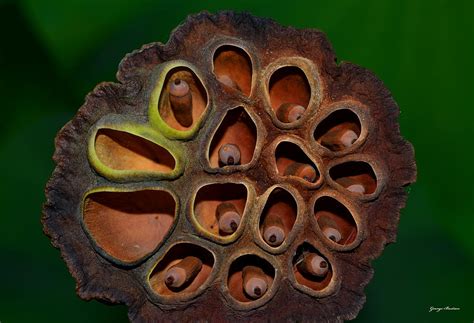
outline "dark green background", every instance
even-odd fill
[[[0,233],[0,322],[43,322],[126,321],[126,309],[122,306],[107,306],[95,301],[85,303],[75,295],[75,284],[60,256],[42,233],[39,219],[44,198],[43,188],[52,170],[53,138],[62,125],[70,119],[82,104],[85,94],[99,82],[114,80],[117,65],[124,55],[146,43],[157,41],[166,42],[171,30],[189,14],[205,9],[213,12],[220,9],[247,10],[257,15],[271,17],[285,25],[318,28],[327,33],[340,60],[348,60],[371,69],[386,83],[401,108],[401,132],[415,147],[419,181],[412,187],[407,206],[402,212],[397,243],[388,247],[375,263],[375,277],[366,289],[367,301],[356,322],[472,322],[474,318],[474,215],[473,101],[474,79],[474,2],[393,0],[347,1],[260,1],[250,0],[229,2],[137,0],[132,2],[114,0],[28,1],[14,2],[0,0],[0,98],[1,109],[0,136],[1,204]],[[462,308],[457,312],[429,313],[429,306],[453,306]]]

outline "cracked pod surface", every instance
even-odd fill
[[[58,248],[77,284],[77,292],[80,298],[127,304],[132,321],[270,321],[340,321],[355,318],[365,301],[364,288],[373,275],[371,261],[380,255],[385,245],[395,241],[400,210],[406,201],[405,187],[415,181],[416,171],[412,146],[400,136],[397,118],[399,111],[389,92],[370,71],[349,63],[337,64],[329,42],[322,32],[283,27],[272,21],[245,14],[223,12],[215,15],[203,13],[190,17],[174,31],[167,44],[150,44],[126,56],[120,64],[116,83],[101,83],[87,97],[79,112],[57,135],[54,159],[57,166],[46,188],[46,200],[42,219],[44,230]]]

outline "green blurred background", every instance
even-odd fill
[[[389,246],[374,264],[376,270],[374,278],[367,288],[367,301],[356,322],[472,322],[474,318],[474,206],[473,110],[474,70],[474,1],[463,2],[431,0],[307,1],[293,0],[284,2],[247,0],[234,2],[137,0],[133,1],[107,0],[28,0],[15,2],[0,0],[0,99],[2,118],[0,125],[1,212],[0,223],[0,322],[92,322],[127,321],[125,306],[106,306],[96,301],[84,302],[75,295],[75,284],[57,250],[52,248],[42,232],[39,219],[44,198],[43,188],[52,171],[53,138],[60,127],[70,119],[82,104],[85,94],[101,81],[113,81],[118,63],[124,55],[146,43],[157,41],[166,42],[171,30],[189,14],[206,9],[212,12],[222,9],[246,10],[256,15],[271,17],[285,25],[317,28],[326,32],[340,60],[348,60],[373,70],[391,90],[402,111],[400,119],[402,134],[415,145],[419,181],[411,189],[407,206],[402,212],[397,243]],[[462,308],[456,312],[429,313],[429,306]]]

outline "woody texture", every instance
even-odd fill
[[[253,321],[299,321],[338,322],[355,318],[365,302],[364,289],[373,275],[371,261],[380,255],[385,245],[395,242],[400,211],[407,198],[406,187],[415,181],[416,171],[413,147],[400,136],[398,122],[399,108],[382,82],[366,69],[347,62],[338,63],[326,36],[318,30],[284,27],[271,20],[229,12],[215,14],[201,13],[190,17],[172,33],[167,44],[151,43],[127,55],[120,63],[116,83],[101,83],[90,93],[74,118],[61,129],[56,139],[55,170],[47,185],[42,221],[45,233],[61,254],[77,284],[77,293],[82,299],[126,304],[131,321],[201,321],[218,322]]]

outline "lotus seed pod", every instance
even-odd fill
[[[339,322],[355,318],[365,300],[364,290],[373,275],[372,260],[378,257],[386,244],[395,241],[400,211],[407,197],[406,187],[415,181],[416,171],[413,148],[399,133],[398,108],[385,86],[368,70],[346,62],[338,63],[326,35],[316,30],[284,27],[271,20],[229,12],[216,14],[202,13],[190,17],[172,33],[168,44],[152,43],[126,56],[119,65],[116,83],[101,83],[89,94],[76,116],[57,134],[54,158],[57,167],[47,185],[42,224],[53,245],[58,248],[77,284],[77,293],[83,299],[126,304],[131,321],[208,321],[213,322],[256,321],[319,321]]]

